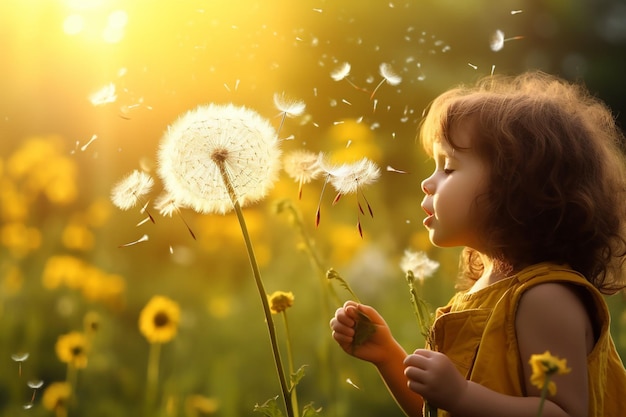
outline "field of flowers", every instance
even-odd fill
[[[477,32],[474,45],[464,34],[435,26],[414,1],[388,2],[364,11],[354,2],[305,1],[289,8],[280,2],[244,1],[246,7],[193,0],[182,7],[160,0],[161,8],[136,0],[125,11],[119,2],[93,2],[88,8],[64,1],[65,9],[41,5],[31,14],[24,5],[0,6],[14,64],[1,81],[0,130],[0,417],[149,416],[173,417],[275,415],[313,416],[402,416],[372,367],[348,357],[332,340],[328,323],[338,305],[356,297],[382,312],[400,343],[409,351],[424,345],[414,294],[431,309],[446,302],[454,291],[459,250],[432,248],[422,224],[420,182],[432,168],[415,137],[423,109],[444,87],[495,71],[514,71],[538,64],[529,46],[524,64],[518,59],[520,37],[506,37],[500,29],[523,34],[534,14],[506,1],[488,33]],[[626,357],[626,298],[620,294],[610,299],[613,335],[622,357]],[[407,261],[418,259],[422,254],[439,264],[407,285]],[[181,132],[210,144],[180,143]],[[184,167],[179,156],[199,156],[196,164]],[[370,28],[384,25],[386,38],[377,39]],[[93,40],[95,27],[101,28],[103,39]],[[460,11],[451,24],[466,21]],[[480,12],[463,10],[477,20]]]

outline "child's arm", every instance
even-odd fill
[[[407,355],[405,351],[393,337],[387,324],[377,311],[371,307],[349,301],[336,311],[335,317],[331,320],[330,325],[333,331],[333,337],[345,352],[357,358],[370,362],[374,364],[395,400],[408,416],[422,416],[422,408],[423,402],[421,397],[409,389],[407,384],[408,380],[404,374],[404,360]],[[366,340],[358,346],[353,346],[354,330],[359,311],[368,316],[375,328],[375,332]]]
[[[551,378],[557,385],[556,395],[547,397],[541,417],[585,417],[588,412],[588,388],[586,358],[593,344],[591,321],[582,302],[570,287],[560,284],[543,284],[529,290],[522,296],[516,316],[516,327],[521,362],[527,364],[532,354],[540,354],[548,350],[553,355],[566,360],[571,372],[564,375],[555,375]],[[536,417],[539,407],[541,391],[530,383],[532,372],[529,364],[524,369],[527,397],[515,397],[498,393],[473,382],[467,381],[444,354],[426,350],[417,350],[405,360],[410,389],[420,394],[435,406],[447,410],[456,417],[485,417],[495,416],[519,417]]]

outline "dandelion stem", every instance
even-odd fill
[[[286,206],[292,214],[295,223],[305,245],[307,253],[313,265],[319,274],[321,284],[324,289],[328,291],[336,304],[341,304],[341,300],[332,286],[326,276],[326,270],[317,252],[313,241],[309,234],[308,234],[301,216],[299,212],[291,202],[287,202]],[[323,299],[325,310],[325,312],[330,312],[331,308],[325,296]]]
[[[289,374],[293,376],[295,374],[294,365],[290,334],[289,330],[287,314],[285,309],[282,313],[287,341],[286,345],[287,347],[288,364],[289,370]],[[299,413],[299,409],[298,405],[296,389],[296,384],[292,379],[291,384],[291,390],[290,394],[293,411],[295,417],[298,417]]]
[[[375,88],[372,92],[370,96],[370,100],[373,100],[374,97],[379,88],[382,86],[385,81],[385,78],[383,78]]]
[[[278,129],[276,135],[278,137],[283,126],[287,115],[287,112],[283,112],[282,115],[281,121]]]
[[[246,247],[254,277],[262,304],[276,368],[282,392],[285,409],[288,417],[294,417],[294,413],[291,402],[288,400],[290,396],[289,388],[287,384],[278,346],[276,332],[266,292],[264,288],[259,269],[246,223],[236,194],[223,161],[219,160],[214,160],[218,167],[224,183],[234,207],[234,210],[238,219]]]

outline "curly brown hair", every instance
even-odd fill
[[[625,287],[624,265],[626,261],[626,164],[624,135],[617,126],[610,110],[603,102],[592,96],[584,86],[568,82],[541,72],[529,72],[515,77],[491,76],[482,79],[472,86],[461,86],[445,92],[433,101],[420,129],[420,137],[427,152],[432,152],[433,141],[446,141],[453,149],[460,149],[449,136],[451,126],[469,118],[474,129],[471,147],[489,165],[489,189],[474,202],[481,208],[480,225],[484,231],[485,243],[501,269],[509,271],[540,262],[553,262],[566,264],[583,275],[603,293],[613,293]],[[479,278],[483,268],[475,249],[465,248],[461,262],[461,277],[470,281]]]

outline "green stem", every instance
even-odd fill
[[[156,399],[157,390],[159,374],[159,363],[160,359],[161,343],[152,343],[151,342],[149,352],[147,374],[146,403],[146,415],[150,415]]]
[[[545,401],[545,400],[547,396],[549,383],[550,382],[551,374],[547,373],[544,384],[542,388],[539,406],[537,414],[537,417],[540,417],[542,414]]]
[[[234,210],[238,219],[246,247],[254,277],[255,281],[263,307],[267,328],[270,339],[273,356],[280,384],[286,411],[288,417],[294,417],[294,413],[289,398],[289,388],[287,384],[278,346],[275,328],[268,300],[267,294],[264,288],[259,269],[246,223],[238,199],[227,172],[224,162],[218,159],[214,161],[218,167],[224,183],[234,207]]]
[[[286,310],[283,310],[282,314],[284,323],[286,336],[287,340],[287,352],[288,358],[289,374],[293,376],[295,372],[293,356],[289,329]],[[292,406],[294,412],[294,416],[298,417],[299,413],[298,401],[297,399],[296,384],[292,380],[291,386],[291,390],[290,394]]]
[[[312,263],[319,274],[323,288],[330,293],[331,296],[337,305],[341,305],[341,300],[332,286],[326,276],[326,272],[322,262],[317,253],[313,241],[307,232],[301,217],[299,213],[293,205],[289,201],[286,205],[292,214],[295,223],[305,245],[307,253]],[[326,298],[323,299],[324,307],[330,311],[330,307]]]

